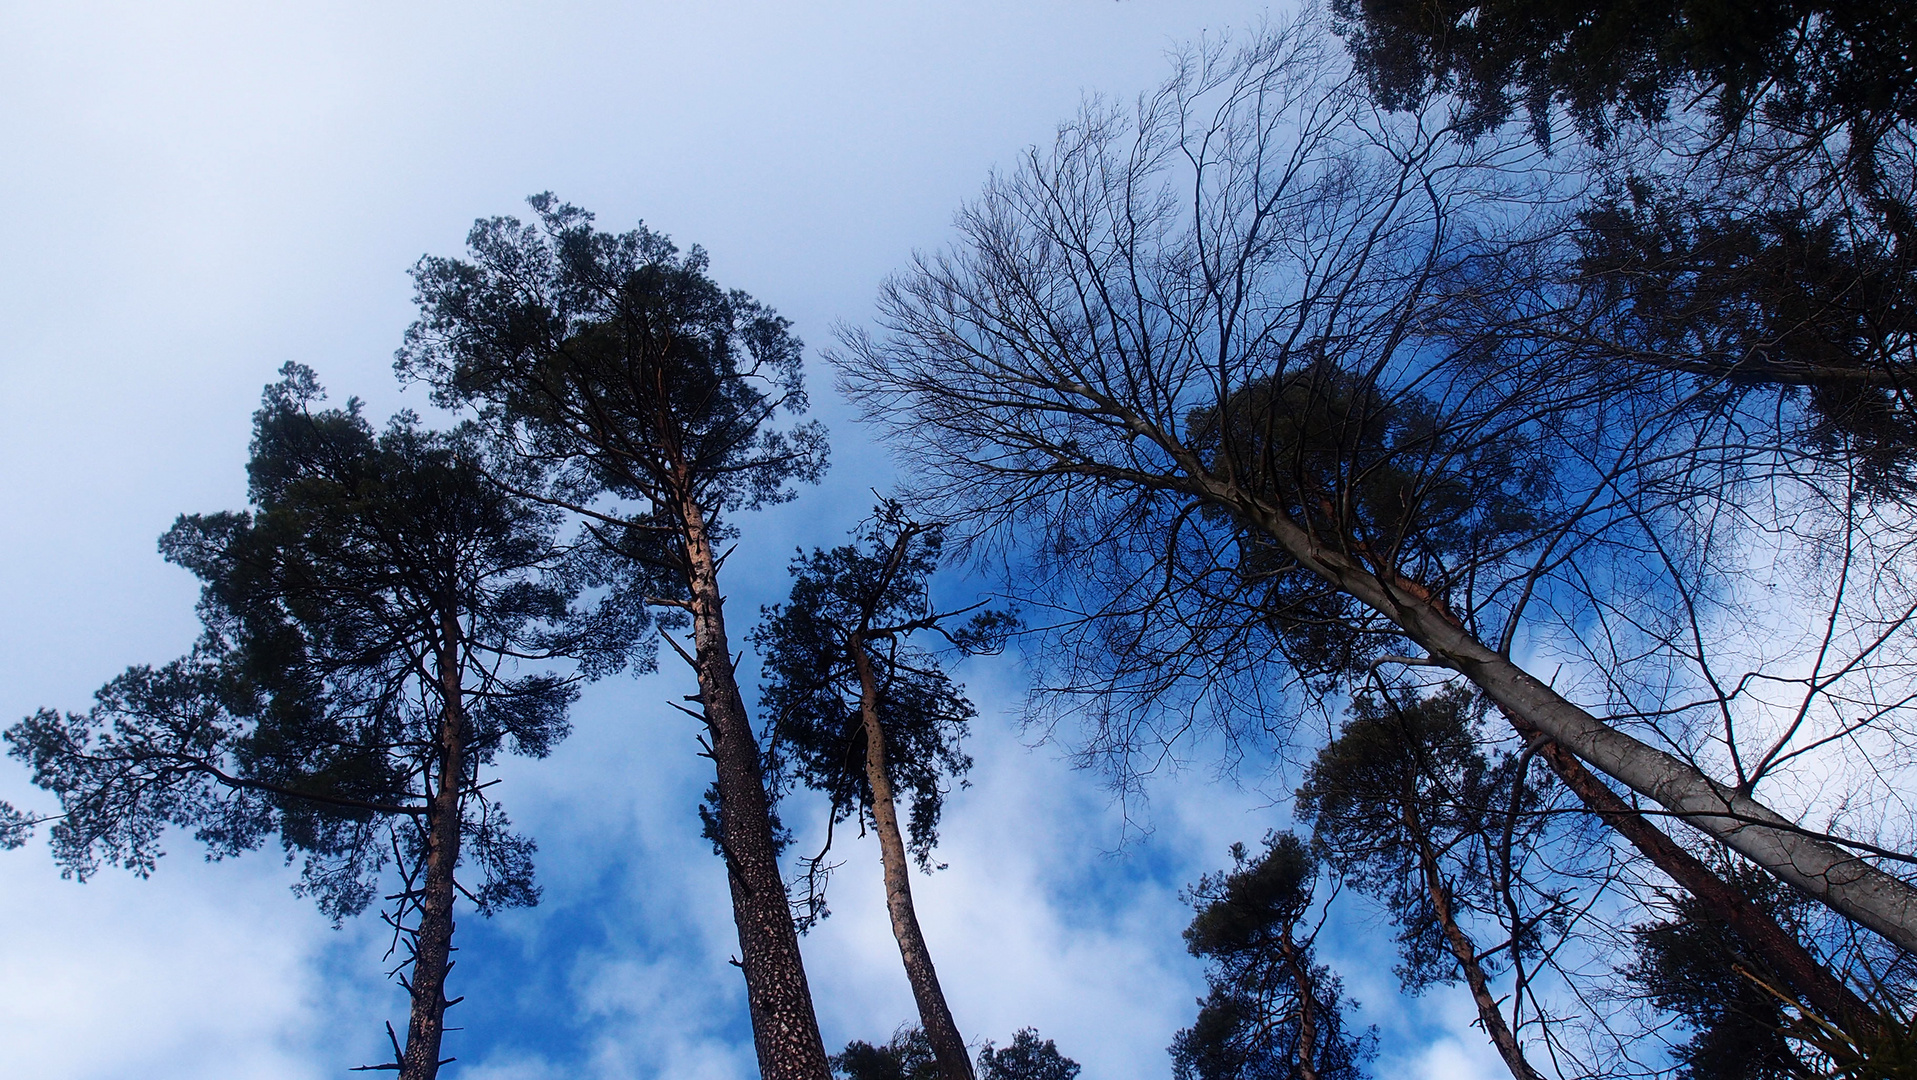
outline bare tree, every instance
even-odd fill
[[[960,214],[961,244],[888,283],[881,297],[880,334],[850,333],[839,359],[845,388],[916,468],[920,493],[975,523],[979,535],[1024,541],[1049,601],[1095,618],[1053,683],[1093,721],[1092,749],[1120,757],[1163,738],[1157,706],[1210,700],[1217,718],[1281,696],[1289,671],[1320,692],[1378,665],[1432,668],[1468,678],[1585,803],[1676,882],[1702,896],[1720,881],[1650,820],[1670,815],[1905,950],[1917,947],[1917,891],[1874,861],[1911,862],[1878,832],[1805,821],[1816,804],[1779,785],[1788,813],[1756,797],[1761,775],[1722,767],[1681,693],[1701,667],[1683,632],[1704,594],[1728,601],[1739,581],[1730,550],[1830,486],[1823,464],[1765,436],[1752,448],[1742,402],[1666,365],[1622,364],[1601,344],[1604,312],[1561,274],[1572,241],[1561,208],[1579,179],[1546,171],[1529,149],[1488,136],[1467,142],[1420,114],[1376,110],[1310,22],[1269,29],[1243,50],[1216,45],[1185,55],[1174,77],[1130,112],[1098,103]],[[1840,648],[1874,663],[1873,716],[1900,707],[1893,644],[1907,629],[1881,589]],[[1588,651],[1575,677],[1598,685],[1584,705],[1548,666],[1560,647]],[[1660,672],[1664,696],[1623,708],[1605,686],[1652,688]],[[1761,520],[1727,509],[1758,488],[1773,496]],[[1805,527],[1805,559],[1834,550]],[[1715,647],[1724,629],[1697,618],[1698,637]],[[1623,623],[1651,631],[1629,655]],[[1891,636],[1880,649],[1861,630],[1866,623]],[[1841,732],[1825,753],[1856,749]],[[1833,495],[1821,522],[1848,506]]]

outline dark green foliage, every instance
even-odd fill
[[[979,1080],[1075,1080],[1082,1067],[1075,1061],[1061,1054],[1052,1039],[1040,1039],[1036,1030],[1028,1027],[1020,1029],[1003,1049],[997,1049],[989,1040],[981,1049],[978,1056],[977,1073]]]
[[[859,655],[871,666],[885,751],[886,774],[895,796],[909,803],[904,843],[921,868],[929,870],[945,795],[973,764],[960,745],[975,711],[936,653],[911,643],[912,634],[934,632],[963,653],[998,649],[1017,621],[1006,611],[981,611],[954,627],[955,615],[934,610],[927,589],[943,550],[943,531],[911,521],[898,503],[887,501],[854,534],[854,543],[798,556],[791,565],[794,582],[788,602],[765,609],[763,623],[750,635],[762,658],[761,710],[767,721],[766,758],[768,777],[776,794],[796,783],[827,794],[834,823],[856,816],[871,820],[874,795],[869,774]],[[802,927],[828,915],[824,891],[830,868],[823,852],[808,860],[807,893],[798,902]]]
[[[530,841],[518,836],[477,779],[501,751],[543,757],[565,733],[574,680],[549,672],[513,673],[521,662],[574,654],[602,667],[651,662],[629,634],[571,610],[577,587],[549,512],[488,482],[465,435],[424,431],[408,413],[375,432],[353,400],[344,409],[314,410],[323,393],[310,371],[289,365],[257,414],[249,470],[251,511],[182,517],[160,542],[163,554],[201,578],[204,636],[191,655],[158,668],[134,667],[108,684],[85,715],[44,710],[6,732],[13,754],[32,765],[35,782],[59,794],[66,815],[53,829],[54,852],[68,874],[85,878],[105,861],[145,874],[153,870],[167,825],[192,829],[214,857],[236,854],[277,835],[289,856],[304,859],[302,885],[335,919],[362,910],[376,894],[380,873],[396,859],[406,873],[421,855],[448,679],[460,685],[465,713],[465,861],[480,877],[467,890],[482,910],[534,903]]]
[[[873,797],[865,768],[866,747],[861,709],[861,682],[852,651],[856,641],[873,665],[890,780],[909,803],[908,846],[922,866],[928,865],[948,784],[971,768],[959,744],[976,711],[934,653],[909,642],[910,635],[928,630],[964,650],[995,649],[1011,622],[1003,612],[981,612],[956,629],[941,626],[949,619],[932,608],[926,588],[944,550],[941,530],[910,523],[897,503],[886,503],[854,534],[855,543],[798,556],[791,565],[794,582],[788,602],[767,608],[751,639],[760,652],[766,681],[761,690],[761,706],[768,723],[767,757],[776,783],[800,783],[828,794],[839,821],[869,808]]]
[[[912,1026],[901,1028],[889,1043],[876,1046],[857,1039],[847,1044],[843,1052],[831,1059],[835,1074],[845,1080],[935,1080],[939,1075],[932,1048],[922,1029]],[[1040,1039],[1036,1030],[1028,1027],[1016,1032],[1011,1042],[1001,1049],[988,1040],[978,1053],[977,1074],[979,1080],[1074,1080],[1082,1069],[1078,1063],[1058,1052],[1054,1039]]]
[[[1357,537],[1374,559],[1408,573],[1440,569],[1445,561],[1477,553],[1538,526],[1536,509],[1549,471],[1520,437],[1491,440],[1447,422],[1437,404],[1413,392],[1389,392],[1371,379],[1324,364],[1310,364],[1241,387],[1220,406],[1194,410],[1187,419],[1186,436],[1211,470],[1286,507],[1296,518],[1329,535]]]
[[[687,499],[711,515],[788,500],[791,482],[815,482],[825,466],[825,432],[815,421],[782,432],[767,426],[776,412],[802,413],[807,405],[801,374],[802,345],[783,319],[739,290],[725,291],[706,275],[708,257],[697,247],[682,255],[666,237],[643,228],[615,235],[593,229],[592,215],[545,194],[528,200],[541,218],[535,226],[504,216],[478,221],[467,239],[471,260],[423,257],[413,271],[420,317],[409,329],[396,366],[402,377],[428,380],[442,406],[474,406],[527,470],[541,475],[555,498],[583,507],[601,495],[640,500],[640,508],[594,529],[610,549],[633,560],[625,587],[634,602],[683,594],[683,570],[671,540]]]
[[[1406,108],[1437,92],[1455,93],[1465,104],[1467,126],[1479,130],[1501,123],[1522,106],[1539,134],[1549,137],[1551,109],[1565,107],[1583,130],[1600,136],[1618,119],[1658,119],[1702,93],[1723,126],[1733,128],[1755,109],[1767,109],[1780,121],[1813,128],[1820,122],[1865,134],[1889,121],[1917,119],[1917,68],[1911,63],[1917,16],[1910,5],[1869,0],[1691,0],[1657,4],[1624,0],[1338,0],[1333,9],[1346,24],[1347,39],[1379,98],[1393,108]]]
[[[1909,344],[1917,330],[1917,250],[1858,229],[1854,218],[1814,211],[1799,202],[1735,211],[1636,177],[1580,214],[1578,271],[1611,314],[1607,331],[1618,345],[1659,362],[1724,377],[1740,388],[1774,383],[1801,388],[1812,426],[1801,434],[1821,450],[1841,451],[1856,464],[1865,487],[1880,492],[1908,491],[1907,460],[1917,436],[1908,398]]]
[[[7,803],[0,801],[0,850],[12,850],[23,846],[30,837],[37,820]]]
[[[828,1069],[787,903],[758,746],[738,687],[719,578],[733,532],[727,514],[791,499],[795,483],[816,481],[827,463],[825,431],[817,422],[776,429],[776,414],[804,412],[800,343],[784,320],[739,290],[725,291],[707,275],[707,256],[696,247],[682,255],[665,237],[642,228],[616,235],[593,229],[591,215],[545,194],[528,200],[540,218],[533,226],[505,217],[479,221],[469,234],[467,260],[425,257],[413,269],[419,315],[397,357],[399,375],[431,383],[435,401],[452,408],[473,408],[497,456],[514,463],[514,486],[574,512],[598,544],[592,579],[610,589],[609,604],[638,621],[655,609],[660,629],[693,629],[691,649],[672,643],[698,674],[706,754],[714,763],[717,786],[706,820],[728,868],[760,1070],[768,1076],[818,1080]]]
[[[1233,845],[1234,869],[1204,877],[1189,893],[1197,912],[1184,936],[1191,954],[1208,959],[1210,990],[1193,1025],[1179,1032],[1170,1048],[1177,1080],[1285,1080],[1302,1075],[1301,1062],[1323,1080],[1356,1080],[1372,1051],[1375,1035],[1351,1030],[1349,1012],[1357,1006],[1343,997],[1341,981],[1314,958],[1314,929],[1306,928],[1319,869],[1315,858],[1301,839],[1286,832],[1268,837],[1264,851],[1255,857],[1242,845]]]
[[[1483,432],[1444,417],[1436,404],[1415,393],[1387,393],[1369,379],[1320,363],[1254,382],[1230,395],[1222,406],[1194,410],[1186,417],[1186,435],[1209,469],[1246,491],[1281,507],[1290,518],[1381,572],[1416,580],[1441,594],[1453,587],[1464,569],[1505,553],[1540,530],[1539,506],[1546,505],[1551,470],[1522,432]],[[1397,639],[1388,626],[1366,633],[1367,619],[1354,600],[1300,567],[1258,527],[1248,525],[1236,531],[1237,574],[1249,596],[1231,598],[1234,608],[1247,601],[1260,613],[1294,668],[1305,676],[1345,676],[1365,668],[1376,649]]]
[[[1628,271],[1639,278],[1632,293],[1633,336],[1648,348],[1691,351],[1737,369],[1733,377],[1747,381],[1798,381],[1817,371],[1861,371],[1891,362],[1917,325],[1917,303],[1907,261],[1898,261],[1880,247],[1860,250],[1836,221],[1816,217],[1803,207],[1774,207],[1752,216],[1728,218],[1639,180],[1606,198],[1581,215],[1582,272],[1612,287],[1623,288],[1619,276]],[[1765,348],[1747,357],[1742,351],[1761,341]]]
[[[1474,910],[1485,913],[1494,902],[1493,846],[1503,841],[1506,824],[1511,825],[1511,842],[1521,850],[1539,823],[1524,813],[1537,803],[1527,786],[1512,803],[1515,761],[1486,759],[1475,729],[1483,705],[1467,687],[1453,685],[1425,698],[1358,696],[1342,732],[1319,752],[1295,797],[1298,819],[1313,826],[1313,845],[1345,880],[1382,903],[1399,929],[1400,974],[1409,990],[1456,980],[1461,976],[1434,909],[1421,861],[1421,848],[1443,863],[1454,918],[1465,922]],[[1480,961],[1491,967],[1499,954],[1493,949]]]
[[[1622,356],[1727,380],[1735,385],[1803,387],[1805,430],[1785,430],[1785,437],[1857,463],[1864,490],[1878,496],[1905,494],[1917,430],[1910,421],[1911,334],[1917,327],[1917,188],[1912,187],[1912,125],[1917,116],[1917,6],[1868,0],[1694,0],[1665,4],[1599,0],[1499,0],[1434,4],[1401,0],[1338,0],[1344,32],[1377,97],[1390,108],[1409,108],[1439,92],[1461,98],[1467,133],[1500,125],[1522,104],[1536,138],[1549,144],[1554,109],[1566,109],[1583,134],[1603,144],[1623,121],[1659,121],[1707,108],[1701,139],[1678,134],[1682,125],[1660,128],[1654,142],[1679,154],[1627,166],[1581,216],[1579,275],[1603,301],[1596,324]]]
[[[1783,985],[1708,905],[1682,893],[1673,900],[1671,918],[1634,928],[1639,958],[1626,974],[1650,1002],[1679,1016],[1694,1032],[1677,1050],[1680,1080],[1783,1080],[1812,1074],[1786,1034],[1792,1019],[1779,997],[1759,982],[1775,987]],[[1726,878],[1801,938],[1808,902],[1760,872],[1736,866]]]
[[[66,876],[87,879],[104,859],[146,877],[155,867],[161,837],[168,825],[191,828],[216,858],[256,848],[273,826],[278,811],[269,793],[256,786],[220,782],[226,765],[246,739],[248,724],[221,707],[221,665],[203,651],[156,669],[144,666],[129,669],[97,692],[95,709],[84,715],[43,709],[7,731],[12,754],[33,767],[35,784],[59,794],[66,815],[52,830],[53,851]],[[370,820],[370,813],[352,814],[343,808],[329,816],[342,844],[351,847],[353,830]],[[361,784],[351,795],[390,795],[390,784]],[[325,847],[310,828],[296,828],[294,833],[315,847]],[[365,902],[356,897],[347,906],[356,908]]]
[[[835,1075],[846,1080],[936,1080],[939,1075],[931,1044],[919,1027],[900,1028],[889,1043],[877,1046],[858,1040],[848,1043],[842,1052],[830,1059]]]

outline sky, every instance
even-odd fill
[[[869,316],[877,284],[917,251],[948,243],[953,212],[1027,145],[1046,141],[1089,92],[1126,100],[1166,74],[1168,49],[1266,18],[1259,4],[1176,0],[746,3],[61,3],[0,2],[0,193],[8,210],[0,294],[0,721],[44,707],[84,709],[94,689],[127,666],[181,655],[196,636],[193,579],[158,558],[154,540],[179,514],[241,507],[250,411],[283,362],[311,365],[338,400],[359,395],[375,417],[427,404],[392,378],[391,357],[413,312],[406,270],[421,254],[457,254],[474,217],[524,212],[524,196],[549,189],[619,230],[639,222],[711,252],[714,277],[779,309],[810,344],[815,411],[834,429],[833,473],[795,503],[749,518],[726,585],[735,628],[780,596],[793,547],[835,543],[893,475],[885,454],[835,397],[817,351]],[[660,674],[593,685],[576,706],[574,735],[547,761],[508,763],[500,798],[540,845],[541,906],[460,921],[449,1078],[749,1078],[755,1071],[722,867],[699,836],[694,807],[709,777],[689,719],[665,706],[692,683],[663,660]],[[1145,807],[1119,807],[1097,778],[1016,725],[1025,682],[1014,657],[962,671],[979,709],[971,785],[948,801],[940,872],[915,879],[921,918],[962,1031],[976,1043],[1034,1025],[1097,1080],[1168,1077],[1167,1043],[1194,1016],[1203,972],[1182,948],[1183,887],[1227,862],[1226,847],[1285,825],[1282,776],[1218,776],[1200,746],[1151,785]],[[84,885],[60,879],[42,840],[0,857],[0,1074],[54,1078],[333,1077],[386,1056],[384,1022],[404,1023],[405,995],[384,977],[386,940],[371,916],[331,928],[271,849],[214,865],[182,834],[149,881],[109,869]],[[802,942],[827,1047],[888,1037],[913,1009],[884,913],[876,844],[843,835],[830,917]],[[1328,934],[1327,955],[1381,1036],[1375,1074],[1460,1080],[1498,1075],[1462,993],[1397,994],[1389,927],[1356,906]],[[0,797],[39,812],[53,805],[13,760],[0,763]],[[816,841],[820,806],[796,802],[785,811],[804,844]]]

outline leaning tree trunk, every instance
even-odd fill
[[[1852,989],[1839,980],[1770,915],[1642,815],[1637,813],[1567,750],[1507,715],[1519,735],[1538,747],[1539,754],[1560,780],[1597,816],[1630,843],[1678,886],[1711,907],[1766,965],[1824,1017],[1856,1036],[1877,1028],[1874,1012]]]
[[[1293,926],[1287,922],[1283,927],[1278,947],[1281,959],[1292,975],[1298,998],[1298,1025],[1294,1059],[1295,1074],[1298,1080],[1319,1080],[1316,1062],[1319,1040],[1315,978],[1307,954],[1293,939]]]
[[[1475,944],[1457,921],[1452,892],[1444,881],[1437,857],[1417,812],[1417,803],[1406,793],[1402,793],[1401,816],[1416,850],[1427,896],[1448,947],[1459,964],[1478,1012],[1481,1024],[1515,1080],[1544,1080],[1529,1064],[1514,1033],[1504,1018],[1492,993]]]
[[[1411,640],[1428,651],[1432,662],[1462,673],[1517,721],[1532,727],[1601,772],[1852,921],[1875,932],[1905,951],[1917,952],[1917,888],[1881,870],[1835,842],[1808,834],[1747,794],[1710,778],[1697,768],[1610,726],[1576,705],[1465,630],[1430,592],[1414,581],[1377,574],[1344,553],[1328,547],[1273,507],[1207,472],[1189,455],[1186,465],[1197,494],[1242,512],[1291,556],[1332,585],[1391,620]]]
[[[399,1069],[400,1080],[434,1080],[440,1065],[445,1011],[450,1005],[444,994],[454,928],[455,877],[461,838],[461,804],[465,763],[463,699],[459,658],[459,629],[456,622],[448,618],[439,659],[442,705],[438,736],[439,750],[438,790],[432,795],[429,807],[426,865],[419,905],[419,923],[412,937],[413,962],[409,984],[411,1005],[406,1042]]]
[[[881,850],[888,911],[905,970],[916,1001],[922,1025],[944,1080],[973,1080],[974,1073],[963,1038],[957,1028],[939,981],[916,914],[911,889],[907,856],[898,821],[895,797],[887,768],[887,753],[880,715],[875,674],[864,641],[855,638],[849,643],[861,683],[861,718],[866,738],[865,771],[872,793],[872,808]]]
[[[725,626],[715,558],[704,509],[688,497],[681,503],[690,604],[695,640],[694,659],[718,786],[718,841],[727,869],[759,1067],[765,1080],[830,1080],[831,1074],[819,1030],[777,855],[759,752],[739,690]]]

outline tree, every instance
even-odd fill
[[[43,710],[7,731],[12,754],[30,764],[35,783],[58,794],[65,813],[52,829],[53,850],[68,877],[87,878],[104,862],[150,874],[169,825],[192,829],[215,857],[235,855],[276,836],[290,857],[303,857],[301,885],[335,921],[365,909],[393,870],[401,882],[388,912],[412,1001],[406,1039],[387,1068],[410,1080],[435,1077],[441,1052],[457,898],[463,894],[482,914],[536,903],[531,840],[515,833],[483,774],[502,751],[542,758],[566,732],[575,679],[548,672],[515,673],[516,668],[565,655],[581,658],[587,673],[650,660],[625,625],[585,618],[569,606],[579,590],[550,511],[500,490],[475,463],[468,435],[427,432],[407,413],[376,434],[354,399],[342,409],[314,410],[323,394],[311,371],[289,364],[254,417],[248,512],[183,516],[161,540],[162,554],[201,578],[204,637],[189,656],[158,668],[136,666],[106,685],[85,715]]]
[[[1058,1051],[1054,1039],[1041,1040],[1035,1028],[1026,1027],[1016,1032],[1011,1042],[999,1050],[989,1039],[979,1051],[977,1074],[981,1080],[1075,1080],[1082,1068],[1078,1063]]]
[[[1756,1080],[1812,1076],[1884,1080],[1917,1075],[1917,1019],[1909,1009],[1910,954],[1861,954],[1839,933],[1829,954],[1833,963],[1846,962],[1858,969],[1875,1022],[1865,1026],[1827,1016],[1792,990],[1789,979],[1770,967],[1764,954],[1715,907],[1688,895],[1667,896],[1657,917],[1631,928],[1636,959],[1622,971],[1632,994],[1677,1016],[1691,1036],[1673,1046],[1679,1080]],[[1735,862],[1723,868],[1723,876],[1758,906],[1805,939],[1832,942],[1832,935],[1815,930],[1820,913],[1814,905],[1761,872]]]
[[[878,1047],[857,1039],[849,1043],[843,1052],[832,1059],[835,1070],[845,1080],[931,1080],[944,1074],[925,1032],[918,1027],[902,1027],[889,1043]],[[1000,1050],[989,1040],[979,1049],[977,1075],[984,1080],[1074,1080],[1080,1071],[1078,1063],[1060,1053],[1053,1039],[1040,1039],[1035,1029],[1027,1027],[1016,1032],[1011,1042]]]
[[[1601,139],[1620,122],[1662,120],[1678,105],[1702,103],[1721,132],[1756,122],[1837,128],[1858,141],[1881,135],[1890,124],[1917,119],[1917,78],[1908,60],[1917,20],[1901,6],[1833,0],[1773,0],[1753,5],[1701,0],[1671,5],[1642,5],[1603,0],[1498,0],[1424,5],[1398,0],[1340,0],[1334,7],[1375,93],[1392,108],[1412,108],[1440,92],[1457,95],[1469,129],[1479,131],[1505,122],[1522,105],[1537,136],[1549,139],[1555,109],[1565,109],[1584,134]]]
[[[1693,1031],[1692,1037],[1676,1049],[1682,1080],[1774,1080],[1809,1075],[1811,1070],[1787,1037],[1791,1019],[1783,997],[1770,987],[1778,981],[1758,956],[1711,908],[1685,895],[1672,901],[1670,917],[1636,927],[1637,960],[1628,975],[1653,1003],[1678,1015]],[[1803,918],[1805,905],[1764,878],[1746,872],[1732,875],[1733,882],[1757,894],[1757,902],[1787,922]]]
[[[1313,828],[1313,842],[1342,877],[1381,901],[1399,927],[1403,980],[1411,990],[1463,977],[1477,1006],[1479,1022],[1516,1080],[1539,1080],[1541,1074],[1527,1062],[1513,1022],[1506,1019],[1490,983],[1502,954],[1515,964],[1524,951],[1537,951],[1538,927],[1520,918],[1498,920],[1500,892],[1515,907],[1512,850],[1524,851],[1539,823],[1529,814],[1537,800],[1509,760],[1496,767],[1481,752],[1473,725],[1471,693],[1450,686],[1423,700],[1410,695],[1357,698],[1341,734],[1320,750],[1297,793],[1297,816]],[[1504,922],[1504,938],[1486,947],[1473,939],[1468,923],[1474,916]],[[1511,995],[1514,1015],[1522,1005],[1523,979]]]
[[[914,632],[936,632],[968,652],[998,646],[1011,620],[1002,612],[980,612],[961,628],[947,628],[957,614],[932,607],[926,587],[943,549],[942,529],[912,521],[898,502],[888,500],[855,535],[857,542],[795,559],[789,602],[770,608],[751,638],[761,653],[767,680],[761,696],[770,734],[768,756],[775,782],[795,780],[829,795],[833,823],[855,815],[870,820],[879,839],[889,915],[927,1039],[947,1080],[972,1080],[970,1058],[942,990],[912,902],[908,857],[927,870],[948,783],[971,767],[959,744],[975,710],[933,654],[909,642]],[[900,790],[910,799],[909,828],[901,830],[897,805]],[[816,887],[810,901],[818,909],[823,902]],[[812,859],[815,875],[825,856]]]
[[[692,649],[664,637],[697,674],[699,711],[716,774],[716,843],[727,867],[760,1069],[766,1077],[825,1080],[828,1069],[784,885],[759,750],[737,683],[719,582],[732,513],[790,499],[794,482],[815,482],[825,466],[826,435],[815,422],[777,430],[775,414],[804,412],[800,344],[784,320],[740,291],[724,291],[706,275],[707,258],[698,247],[683,255],[663,236],[642,228],[620,234],[598,232],[587,213],[542,194],[529,200],[540,220],[533,226],[505,217],[477,221],[468,238],[469,260],[423,257],[413,270],[420,313],[396,361],[401,378],[429,381],[440,405],[474,410],[503,453],[529,475],[520,489],[579,517],[623,575],[618,604],[659,611],[662,631],[691,627]]]
[[[936,1080],[942,1073],[931,1043],[922,1028],[907,1026],[900,1029],[889,1043],[878,1046],[859,1040],[850,1041],[842,1052],[830,1059],[836,1074],[846,1080]]]
[[[1850,456],[1866,465],[1874,494],[1908,494],[1917,432],[1909,420],[1917,267],[1916,70],[1917,20],[1907,5],[1793,0],[1752,5],[1703,0],[1665,6],[1590,0],[1502,0],[1432,5],[1390,0],[1341,0],[1336,6],[1349,46],[1375,97],[1390,108],[1409,109],[1442,98],[1456,103],[1467,132],[1494,130],[1522,105],[1534,137],[1547,146],[1562,116],[1603,151],[1593,163],[1603,182],[1582,212],[1576,273],[1591,288],[1620,361],[1672,365],[1700,376],[1700,383],[1785,399],[1783,434]]]
[[[31,836],[33,828],[45,819],[33,817],[5,802],[0,802],[0,850],[13,850],[23,846]]]
[[[1109,661],[1093,721],[1108,725],[1132,719],[1112,691],[1162,698],[1192,684],[1234,690],[1220,715],[1258,706],[1258,678],[1316,636],[1339,643],[1320,673],[1341,679],[1379,663],[1434,666],[1468,677],[1522,737],[1563,749],[1543,756],[1589,807],[1674,878],[1700,870],[1584,766],[1903,948],[1917,948],[1917,889],[1868,860],[1901,857],[1893,847],[1804,825],[1755,796],[1762,773],[1725,782],[1708,773],[1681,693],[1605,713],[1578,704],[1513,658],[1520,632],[1563,623],[1574,648],[1578,618],[1646,627],[1644,686],[1687,663],[1707,694],[1717,676],[1686,635],[1721,548],[1697,531],[1707,506],[1745,485],[1805,483],[1816,462],[1748,456],[1735,403],[1703,402],[1667,367],[1615,365],[1612,354],[1530,331],[1575,307],[1549,271],[1562,232],[1527,230],[1529,207],[1551,190],[1523,188],[1524,149],[1371,109],[1307,26],[1274,29],[1241,51],[1198,52],[1132,117],[1094,108],[961,215],[962,245],[889,282],[880,299],[882,334],[851,334],[840,358],[847,390],[915,462],[921,495],[982,533],[1002,527],[1054,580],[1052,602],[1073,602],[1111,627],[1064,655],[1068,663]],[[1637,685],[1625,670],[1602,665],[1590,677],[1606,691]],[[1092,737],[1121,750],[1137,741],[1122,727]],[[1891,592],[1879,629],[1904,633]],[[1414,423],[1378,423],[1392,407],[1425,417]],[[1451,492],[1477,497],[1446,525]],[[1528,506],[1529,525],[1495,513],[1502,506]],[[1832,715],[1829,745],[1857,735]],[[1860,655],[1880,653],[1859,624]]]
[[[1210,959],[1210,991],[1193,1026],[1178,1033],[1171,1048],[1177,1080],[1356,1080],[1371,1051],[1372,1034],[1351,1030],[1348,1012],[1356,1006],[1343,998],[1340,980],[1315,959],[1316,926],[1307,929],[1319,867],[1305,843],[1290,833],[1267,836],[1265,850],[1254,858],[1241,843],[1232,847],[1234,869],[1203,878],[1189,893],[1197,913],[1184,935],[1191,954]]]

